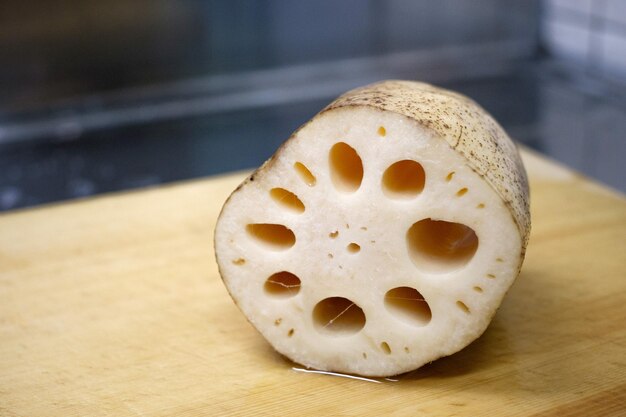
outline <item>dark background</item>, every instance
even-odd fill
[[[462,91],[487,108],[514,138],[620,190],[626,191],[624,160],[626,153],[626,96],[623,80],[602,70],[597,55],[606,50],[591,43],[588,61],[564,58],[557,41],[580,42],[567,34],[554,38],[553,23],[582,23],[581,12],[560,1],[473,0],[413,1],[408,0],[226,1],[15,1],[0,1],[0,211],[60,200],[249,168],[260,165],[290,133],[336,96],[353,87],[386,78],[419,79]],[[626,23],[598,26],[599,15],[595,9],[590,11],[590,28],[609,27],[626,37]]]

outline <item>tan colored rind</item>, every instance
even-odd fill
[[[530,231],[529,190],[527,176],[516,146],[501,127],[485,110],[472,100],[460,94],[420,82],[388,80],[351,90],[330,103],[321,113],[344,107],[355,106],[367,106],[401,114],[434,131],[454,149],[465,158],[472,169],[485,178],[502,199],[509,209],[519,229],[525,249]]]

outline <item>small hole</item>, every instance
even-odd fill
[[[367,231],[367,227],[362,226],[364,227],[360,227],[361,230],[366,231]]]
[[[483,209],[485,206],[485,204],[483,203],[481,203],[477,205],[478,210],[479,209]]]
[[[271,275],[266,281],[264,285],[264,289],[267,294],[277,297],[284,298],[295,296],[299,292],[301,285],[300,279],[295,275],[287,271],[283,271]]]
[[[457,191],[456,195],[460,197],[464,195],[468,192],[468,189],[466,188],[461,188],[461,189]]]
[[[348,252],[353,253],[358,253],[360,250],[361,249],[359,244],[354,243],[350,243],[347,247]]]
[[[391,349],[388,343],[386,342],[382,342],[380,346],[381,346],[381,348],[385,354],[391,354]]]
[[[469,262],[477,250],[479,242],[478,238],[472,229],[462,224],[444,221],[434,220],[428,218],[415,223],[409,229],[406,236],[409,255],[416,266],[425,270],[436,273],[441,273],[460,268]]]
[[[305,207],[301,200],[293,193],[285,189],[281,188],[273,188],[270,192],[270,196],[276,203],[282,207],[292,211],[296,213],[302,213],[305,211]]]
[[[279,326],[281,324],[282,320],[282,318],[279,318],[275,320],[275,323],[274,321],[275,326]]]
[[[496,275],[489,273],[491,274],[487,274],[487,277],[491,279],[495,279],[496,277]]]
[[[478,286],[474,286],[473,289],[477,292],[482,293],[483,291],[482,287]]]
[[[469,314],[470,313],[470,309],[469,308],[466,304],[461,301],[457,301],[456,304],[460,309],[464,311],[464,312]]]
[[[451,181],[455,173],[454,171],[447,174],[449,175],[446,176],[446,180],[447,182]]]
[[[385,127],[381,126],[380,126],[377,131],[378,135],[382,137],[385,137],[386,135],[386,131]]]
[[[294,168],[298,174],[304,182],[306,184],[309,186],[315,186],[316,182],[316,178],[306,166],[300,162],[296,162],[294,165]]]
[[[277,251],[291,248],[295,243],[296,238],[293,232],[283,225],[258,223],[260,224],[247,224],[246,229],[247,233],[252,237],[260,244],[264,246],[268,249]]]
[[[246,262],[244,258],[237,258],[232,261],[233,264],[238,265],[244,265]]]
[[[496,258],[496,262],[503,262],[505,261],[501,258]]]
[[[338,230],[333,232],[329,233],[329,237],[333,239],[337,237],[339,234]]]
[[[382,182],[383,190],[388,197],[403,199],[413,198],[423,190],[425,181],[425,173],[423,168],[418,162],[411,160],[404,160],[394,163],[384,171]]]
[[[366,319],[362,309],[356,304],[348,299],[341,297],[331,297],[323,300],[316,304],[313,311],[313,321],[318,331],[335,335],[348,335],[356,333],[364,327]]]
[[[367,359],[367,354],[364,352],[362,353],[363,359]]]
[[[289,330],[287,335],[289,336],[287,337],[292,337],[294,333],[294,329],[293,328]]]
[[[329,153],[329,161],[331,173],[331,178],[334,185],[337,190],[346,193],[351,193],[357,191],[361,184],[363,177],[363,167],[361,158],[355,150],[344,142],[339,142],[332,147]]]
[[[333,259],[334,257],[332,253],[328,253],[328,258]]]
[[[398,318],[412,325],[422,326],[431,321],[432,314],[428,304],[422,295],[416,289],[408,287],[398,287],[388,291],[385,295],[384,300],[386,309]]]
[[[410,351],[408,347],[404,347],[404,351],[407,353],[411,352]]]

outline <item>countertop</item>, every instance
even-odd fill
[[[165,415],[487,415],[624,415],[626,404],[626,202],[621,195],[526,150],[523,154],[531,180],[533,229],[524,268],[485,334],[461,352],[394,379],[363,380],[301,372],[301,367],[276,354],[238,311],[221,282],[213,256],[212,233],[222,202],[246,174],[240,173],[18,211],[0,215],[0,414],[4,416]]]

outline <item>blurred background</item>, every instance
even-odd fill
[[[455,89],[469,95],[492,113],[515,139],[621,191],[626,191],[626,1],[620,0],[422,0],[269,0],[209,1],[187,0],[30,1],[4,0],[0,3],[0,211],[50,202],[216,174],[259,166],[289,134],[336,96],[354,87],[386,78],[418,79]]]

